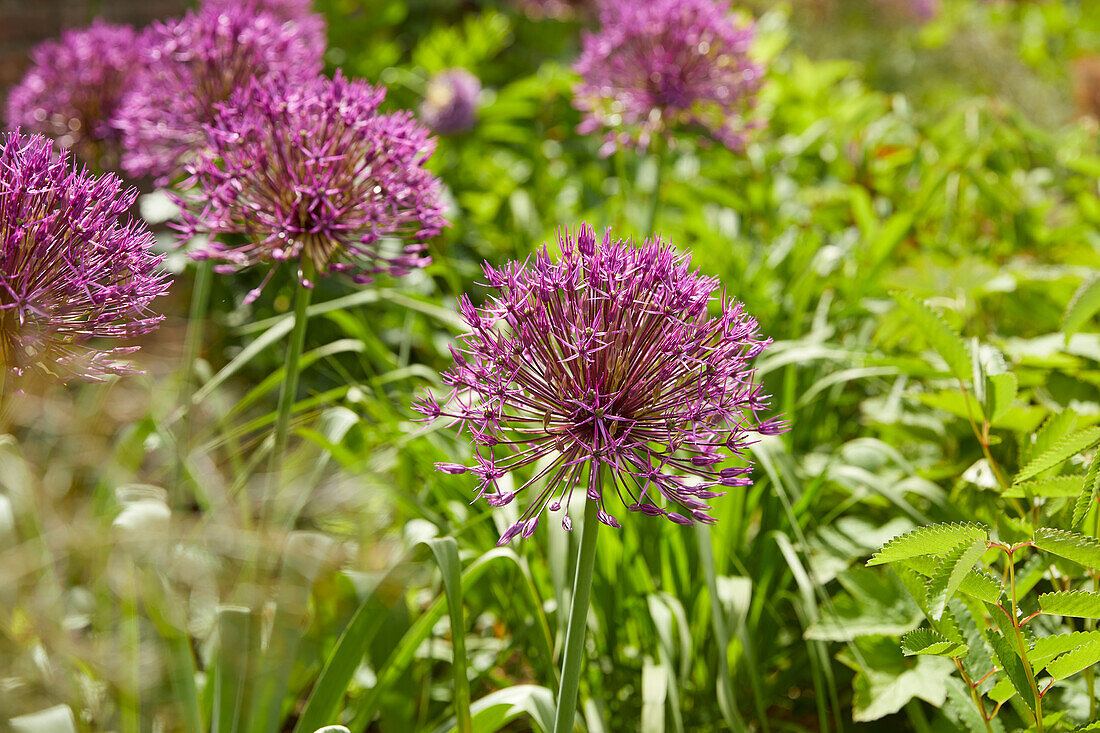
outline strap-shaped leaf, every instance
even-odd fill
[[[1052,446],[1028,463],[1016,476],[1014,483],[1018,483],[1035,476],[1041,472],[1054,467],[1100,441],[1100,427],[1094,426],[1071,434],[1055,442]]]
[[[1006,489],[1001,495],[1006,498],[1042,497],[1048,498],[1076,497],[1081,493],[1084,482],[1085,476],[1080,474],[1046,477],[1034,480],[1020,482]]]
[[[1089,591],[1059,591],[1050,593],[1041,594],[1038,599],[1040,608],[1043,613],[1073,617],[1100,619],[1100,593]]]
[[[1062,330],[1067,341],[1075,333],[1093,316],[1100,311],[1100,275],[1094,275],[1077,289],[1071,299],[1062,318]]]
[[[1086,632],[1075,632],[1037,638],[1029,652],[1029,658],[1036,673],[1042,670],[1051,660],[1072,650],[1093,642],[1100,643],[1100,629]]]
[[[1006,414],[1016,397],[1018,388],[1018,382],[1016,376],[1010,372],[989,376],[987,389],[988,415],[990,421],[994,422]]]
[[[1077,533],[1050,528],[1040,528],[1035,532],[1033,540],[1035,546],[1041,549],[1085,566],[1093,568],[1100,568],[1100,541]]]
[[[941,559],[932,575],[928,589],[928,603],[929,611],[933,619],[940,620],[947,602],[954,594],[967,575],[987,548],[988,541],[984,536],[967,542],[962,542]]]
[[[967,380],[971,374],[971,357],[965,342],[942,318],[922,302],[903,292],[890,293],[901,307],[912,320],[922,334],[945,361],[951,374],[960,380]]]
[[[1064,679],[1085,669],[1100,661],[1100,641],[1095,640],[1063,654],[1047,665],[1047,672],[1056,680]]]
[[[954,523],[946,524],[928,525],[899,536],[890,541],[868,561],[868,565],[875,565],[928,555],[943,556],[962,543],[975,541],[981,538],[988,538],[988,528],[982,525],[973,523]]]
[[[1075,528],[1083,521],[1090,507],[1100,488],[1100,451],[1098,451],[1093,460],[1085,477],[1073,511],[1071,526]]]
[[[967,655],[968,650],[965,644],[949,640],[932,629],[918,629],[908,633],[902,638],[901,647],[904,654],[908,656],[915,655],[933,655],[954,658],[960,658]]]
[[[988,635],[988,640],[1000,665],[1006,676],[1021,699],[1031,710],[1035,710],[1035,701],[1022,660],[1008,640],[1000,634],[991,631]]]

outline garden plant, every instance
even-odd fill
[[[122,5],[102,0],[30,51],[18,82],[0,90],[0,577],[0,733],[382,733],[820,731],[1100,731],[1100,2],[1063,0],[197,0],[143,28],[116,23]]]

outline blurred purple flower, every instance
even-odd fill
[[[300,23],[284,21],[267,12],[256,12],[246,3],[225,5],[188,12],[183,18],[155,24],[145,32],[142,47],[142,60],[129,91],[124,95],[114,123],[123,133],[124,151],[121,165],[132,175],[153,175],[163,184],[180,172],[185,161],[205,144],[203,125],[213,118],[217,105],[227,100],[234,89],[255,77],[260,79],[277,74],[286,76],[290,84],[310,82],[321,69],[321,52],[304,35]]]
[[[206,249],[193,256],[224,261],[218,271],[231,271],[263,262],[280,263],[307,254],[320,272],[348,272],[358,284],[368,282],[378,273],[400,276],[430,261],[419,241],[438,234],[446,223],[441,213],[439,181],[424,167],[435,146],[427,130],[407,112],[380,114],[377,109],[386,92],[360,81],[350,81],[338,72],[333,80],[320,76],[305,84],[270,79],[256,80],[237,91],[207,127],[210,147],[187,166],[194,186],[178,200],[183,209],[183,236],[204,232],[214,234]],[[253,300],[264,285],[248,295]],[[223,239],[222,234],[245,236]]]
[[[100,171],[117,168],[120,149],[118,131],[110,125],[129,78],[138,64],[138,34],[131,26],[112,25],[97,19],[90,27],[65,31],[58,40],[43,41],[31,51],[31,66],[19,84],[12,88],[7,98],[7,123],[9,128],[44,134]]]
[[[689,257],[654,239],[641,243],[612,239],[609,230],[599,243],[588,225],[559,239],[561,258],[553,261],[544,246],[532,262],[512,263],[501,270],[483,266],[488,285],[498,292],[479,310],[463,295],[459,310],[471,330],[452,351],[455,365],[443,378],[453,388],[443,407],[429,395],[415,406],[430,420],[442,416],[468,429],[478,446],[474,467],[441,464],[436,468],[448,474],[470,471],[480,479],[478,496],[499,507],[542,481],[544,486],[500,542],[531,534],[545,509],[567,508],[579,486],[598,505],[600,521],[612,527],[620,526],[607,510],[604,498],[616,493],[629,510],[667,518],[679,524],[712,523],[707,500],[721,495],[721,488],[750,484],[748,466],[719,468],[731,453],[743,458],[753,433],[774,434],[786,426],[777,420],[759,422],[755,414],[767,408],[768,401],[749,364],[771,342],[758,334],[757,324],[737,302],[721,300],[721,314],[712,318],[707,311],[720,283],[691,270]],[[538,462],[538,470],[518,488],[503,494],[496,481],[509,472]],[[570,529],[567,511],[562,525]]]
[[[578,15],[594,14],[599,0],[515,0],[515,5],[531,19],[551,18],[559,20],[566,20]]]
[[[456,68],[443,71],[433,77],[428,83],[423,101],[420,107],[420,116],[431,129],[440,134],[452,134],[467,131],[475,124],[477,116],[478,97],[481,90],[480,80],[466,69]]]
[[[136,346],[103,349],[87,343],[92,339],[127,339],[153,331],[163,318],[148,307],[153,299],[168,292],[167,275],[160,270],[161,259],[150,251],[155,238],[142,223],[119,220],[130,209],[138,193],[125,189],[113,173],[98,177],[73,167],[68,157],[56,153],[47,137],[11,133],[0,136],[0,353],[5,371],[17,376],[32,368],[65,379],[75,377],[97,380],[109,374],[133,373],[132,368],[114,358],[137,350]]]
[[[577,130],[584,135],[606,129],[602,155],[609,155],[616,147],[637,146],[645,150],[656,136],[668,136],[679,127],[698,127],[725,146],[738,151],[745,144],[746,114],[753,106],[764,70],[748,56],[754,33],[753,26],[738,26],[728,14],[728,4],[718,0],[608,0],[601,9],[601,30],[585,34],[581,54],[574,67],[583,79],[575,89],[575,106],[587,115]]]
[[[231,11],[243,5],[254,13],[267,12],[283,22],[292,22],[298,25],[298,31],[318,57],[322,57],[327,47],[327,30],[324,16],[312,11],[313,0],[201,0],[200,9],[213,9],[220,12]]]

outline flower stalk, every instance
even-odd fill
[[[595,560],[599,510],[597,502],[590,499],[585,502],[585,511],[575,574],[562,668],[553,733],[573,733],[574,724],[585,638],[592,580]]]
[[[286,357],[284,378],[279,398],[275,431],[270,466],[270,471],[274,480],[279,481],[288,439],[290,418],[297,391],[300,367],[300,357],[302,352],[308,319],[307,311],[311,300],[314,277],[314,265],[307,252],[303,252],[300,262],[301,270],[300,281],[296,287],[294,325],[291,333]]]

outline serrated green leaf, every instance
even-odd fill
[[[986,537],[983,536],[969,542],[962,542],[948,554],[941,559],[929,582],[928,593],[928,607],[933,619],[940,620],[947,602],[985,551],[988,543]]]
[[[1004,587],[1000,580],[984,570],[976,567],[968,573],[958,588],[959,592],[990,603],[998,603],[1004,592]],[[930,578],[933,574],[937,564],[934,558],[925,556],[906,560],[904,565],[920,574]],[[922,594],[920,603],[924,603],[926,596]],[[929,610],[925,607],[926,615]]]
[[[928,555],[943,556],[963,542],[969,542],[988,537],[988,529],[982,525],[971,523],[953,523],[924,526],[895,538],[884,545],[880,551],[870,558],[867,565],[875,565]]]
[[[1100,489],[1100,450],[1094,457],[1089,469],[1082,483],[1081,490],[1074,505],[1071,526],[1075,528],[1079,526],[1088,512],[1097,493]]]
[[[922,302],[903,292],[896,291],[891,294],[901,307],[912,320],[922,334],[945,361],[951,374],[960,380],[968,380],[971,370],[971,356],[963,339],[949,327],[943,319]]]
[[[1041,528],[1035,532],[1033,540],[1036,547],[1085,566],[1093,568],[1100,568],[1100,541],[1083,535],[1051,528]]]
[[[1038,598],[1040,609],[1045,613],[1073,617],[1100,619],[1100,593],[1089,591],[1060,591],[1042,594]]]
[[[1092,427],[1071,434],[1054,443],[1051,447],[1028,463],[1017,475],[1014,481],[1015,485],[1040,473],[1054,467],[1100,441],[1100,427]]]
[[[907,634],[902,638],[901,649],[906,656],[919,655],[932,655],[959,658],[966,656],[968,651],[965,645],[948,639],[931,629],[917,629]]]
[[[1087,644],[1094,642],[1100,643],[1100,629],[1086,632],[1077,632],[1037,638],[1034,642],[1029,652],[1029,658],[1036,673],[1040,671],[1052,660],[1060,655]]]
[[[1049,415],[1036,430],[1032,441],[1026,442],[1021,448],[1020,465],[1025,464],[1036,456],[1040,455],[1072,431],[1076,424],[1078,417],[1077,413],[1071,409],[1065,409]]]
[[[1068,343],[1070,337],[1075,333],[1093,316],[1100,311],[1100,273],[1081,284],[1072,297],[1062,318],[1062,330]]]
[[[989,405],[988,414],[990,421],[994,422],[1006,414],[1015,399],[1018,388],[1018,382],[1016,376],[1012,373],[1003,373],[988,377],[987,397]]]
[[[1034,696],[1029,684],[1027,674],[1022,661],[1010,642],[1003,636],[993,631],[987,637],[1001,668],[1022,700],[1031,710],[1035,709]]]
[[[1056,658],[1047,665],[1047,673],[1057,680],[1064,679],[1093,665],[1100,661],[1100,640],[1093,640]]]
[[[1020,482],[1006,489],[1001,495],[1006,498],[1019,498],[1032,497],[1055,498],[1077,497],[1081,492],[1085,476],[1079,474],[1055,476]]]
[[[990,690],[987,695],[990,699],[999,704],[1006,702],[1016,695],[1016,690],[1011,680],[1006,677],[1002,677]]]

